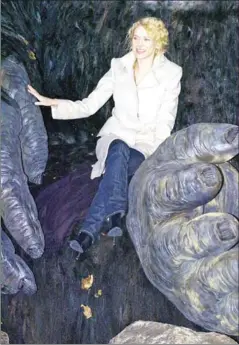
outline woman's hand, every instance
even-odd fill
[[[58,105],[58,101],[57,99],[53,99],[40,95],[32,86],[28,85],[28,92],[38,99],[39,102],[35,102],[35,105],[44,106],[51,106]]]

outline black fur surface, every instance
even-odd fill
[[[237,123],[236,117],[238,82],[238,17],[239,1],[141,1],[46,1],[12,1],[2,0],[2,52],[3,56],[14,53],[20,56],[32,78],[32,85],[44,94],[50,97],[67,98],[74,100],[84,98],[93,90],[101,76],[109,69],[111,57],[121,57],[126,52],[125,37],[128,29],[134,21],[143,16],[149,15],[158,17],[165,21],[170,34],[170,45],[167,55],[170,59],[183,67],[182,89],[175,130],[199,122],[222,122]],[[112,101],[110,100],[97,114],[88,119],[70,121],[70,127],[74,136],[78,130],[83,129],[88,133],[96,134],[111,113]],[[64,132],[63,128],[58,128],[57,120],[50,127],[50,131]],[[52,122],[48,113],[45,113],[47,124]],[[29,58],[30,51],[35,54],[35,60]],[[28,44],[24,43],[26,39]]]

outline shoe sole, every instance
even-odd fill
[[[70,241],[69,244],[70,248],[74,250],[75,251],[80,252],[78,253],[82,253],[84,252],[81,246],[78,241],[74,240]]]
[[[122,229],[118,227],[115,227],[111,229],[106,235],[109,237],[120,237],[124,234],[123,233]]]

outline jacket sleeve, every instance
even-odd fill
[[[179,65],[178,68],[168,82],[166,88],[163,100],[158,110],[156,123],[155,140],[155,149],[168,137],[169,137],[174,126],[177,112],[178,104],[178,99],[181,89],[181,85],[180,81],[182,76],[182,69]]]
[[[81,101],[80,100],[74,101],[63,99],[59,99],[59,105],[51,107],[52,115],[54,119],[64,120],[79,119],[88,117],[92,115],[98,111],[108,100],[112,96],[113,92],[114,82],[113,71],[113,67],[112,67],[114,59],[112,59],[111,63],[111,67],[109,71],[101,78],[96,87],[89,95],[89,96]]]

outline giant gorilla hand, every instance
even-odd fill
[[[4,73],[4,88],[10,97],[15,100],[19,107],[20,111],[21,130],[19,136],[21,147],[21,152],[23,167],[25,173],[29,181],[36,184],[40,184],[42,180],[42,175],[45,170],[48,157],[48,148],[47,135],[41,112],[39,107],[35,106],[34,101],[34,97],[27,92],[27,86],[30,82],[30,81],[25,68],[23,64],[17,61],[17,59],[13,56],[9,56],[3,61],[2,66]]]
[[[21,130],[21,116],[18,108],[2,100],[1,105],[2,116],[1,119],[2,134],[1,143],[1,199],[3,207],[3,216],[4,224],[20,246],[32,257],[35,258],[39,257],[43,254],[44,248],[44,238],[40,223],[38,219],[38,215],[35,203],[27,185],[27,179],[22,167],[21,154],[21,147],[19,138],[19,134]]]
[[[1,292],[4,294],[14,294],[20,291],[28,295],[35,293],[37,289],[33,273],[27,265],[22,258],[15,254],[15,250],[13,245],[11,241],[5,233],[1,230],[1,264],[2,268],[1,281]]]
[[[131,181],[129,191],[129,212],[127,218],[127,227],[139,257],[145,273],[151,283],[167,296],[187,318],[209,330],[216,331],[232,335],[238,334],[238,250],[237,245],[238,237],[238,172],[230,164],[225,162],[235,156],[238,152],[238,126],[226,124],[195,124],[174,134],[162,143],[153,155],[142,164]]]
[[[13,57],[8,57],[2,65],[4,73],[2,83],[3,89],[1,107],[1,127],[2,131],[1,136],[1,199],[3,207],[3,216],[4,224],[20,246],[33,258],[38,258],[43,254],[44,248],[44,237],[39,220],[36,206],[27,184],[27,179],[32,182],[40,183],[42,174],[46,165],[48,153],[47,136],[42,116],[38,107],[35,106],[33,97],[27,91],[27,86],[29,80],[24,66]]]

